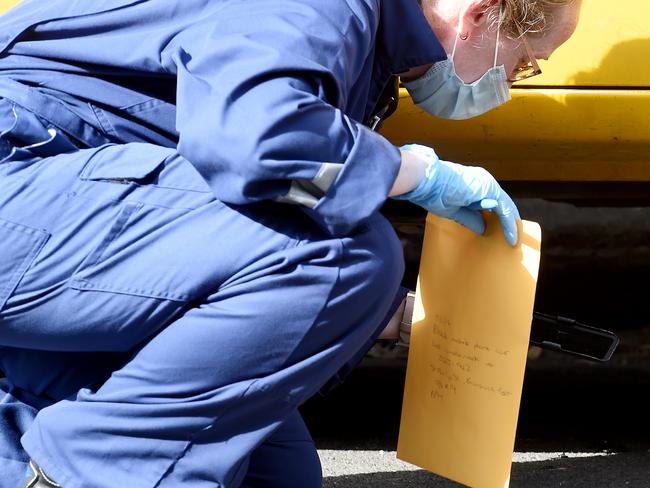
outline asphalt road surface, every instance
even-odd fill
[[[510,486],[531,488],[562,487],[588,488],[611,487],[650,488],[650,403],[647,398],[650,387],[650,335],[647,329],[620,331],[622,342],[618,352],[609,364],[596,364],[545,350],[539,358],[528,360]],[[396,459],[395,455],[405,371],[405,361],[366,358],[345,383],[326,397],[314,397],[301,408],[315,441],[322,461],[326,488],[404,487],[431,488],[455,487],[459,485]]]

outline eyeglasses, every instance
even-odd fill
[[[521,81],[541,74],[542,72],[538,64],[535,56],[524,34],[519,29],[520,36],[526,51],[527,59],[524,59],[520,65],[516,66],[509,78],[508,81],[513,83]]]

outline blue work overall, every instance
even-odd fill
[[[367,349],[397,306],[403,266],[401,246],[392,228],[378,212],[399,167],[399,150],[365,126],[391,73],[445,57],[415,1],[349,0],[324,4],[319,0],[248,0],[246,7],[262,9],[255,18],[239,2],[200,0],[105,0],[94,2],[26,0],[1,19],[0,55],[0,369],[7,375],[0,383],[0,488],[19,487],[30,456],[63,488],[240,487],[315,487],[321,484],[320,463],[297,407],[335,379]],[[415,28],[402,36],[404,15]],[[312,24],[320,29],[318,38],[306,36]]]
[[[332,239],[294,206],[267,202],[238,207],[217,201],[194,168],[173,150],[143,143],[77,149],[65,135],[28,111],[5,99],[0,101],[3,155],[0,165],[0,241],[3,288],[0,297],[0,366],[9,379],[3,382],[0,485],[17,487],[28,457],[20,451],[19,436],[26,451],[63,487],[240,486],[320,486],[320,471],[314,447],[296,409],[362,348],[388,313],[402,274],[401,246],[388,223],[378,216],[350,236]]]

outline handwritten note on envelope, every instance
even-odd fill
[[[458,482],[476,488],[503,488],[508,487],[530,330],[540,256],[541,232],[539,225],[526,221],[520,222],[520,244],[516,249],[506,245],[497,216],[488,213],[486,235],[479,236],[451,221],[428,215],[420,270],[408,361],[397,456],[401,459]]]

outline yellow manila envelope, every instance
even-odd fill
[[[540,255],[541,229],[537,223],[524,221],[519,223],[520,244],[514,249],[506,243],[497,216],[486,213],[487,228],[484,236],[479,236],[451,221],[429,215],[427,221],[412,328],[397,454],[398,458],[450,479],[475,488],[503,488],[508,486],[529,340]]]

